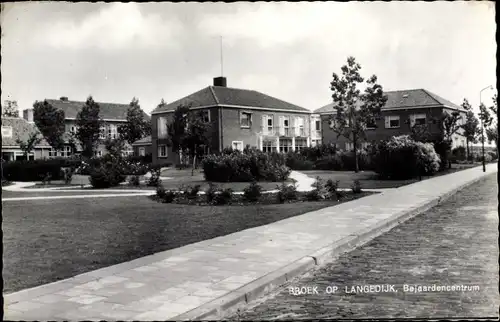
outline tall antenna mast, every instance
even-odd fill
[[[223,53],[222,40],[222,36],[220,36],[220,51],[221,67],[221,76],[223,76]]]

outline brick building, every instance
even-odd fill
[[[428,132],[433,136],[438,136],[440,131],[438,126],[434,120],[440,116],[442,112],[452,113],[454,111],[460,112],[462,125],[465,120],[466,111],[461,107],[443,98],[424,89],[414,89],[412,90],[389,91],[385,93],[388,99],[385,105],[381,110],[381,118],[375,121],[376,126],[368,127],[366,131],[367,140],[361,145],[366,147],[369,143],[387,139],[393,136],[403,135],[411,133],[411,126],[418,124],[426,124]],[[337,138],[337,134],[330,128],[331,122],[330,118],[335,112],[334,104],[332,103],[313,111],[315,114],[319,114],[321,119],[322,133],[322,141],[325,143],[335,143],[341,150],[350,150],[354,147],[343,137]],[[465,139],[459,132],[453,136],[453,146],[465,146]]]
[[[152,113],[152,151],[154,163],[173,163],[178,162],[178,155],[175,155],[167,144],[167,124],[172,121],[173,113],[179,105],[190,105],[192,110],[203,110],[205,121],[212,125],[210,134],[211,142],[210,146],[205,147],[207,152],[216,153],[227,147],[241,150],[248,145],[267,151],[287,152],[311,145],[311,114],[309,110],[253,90],[240,89],[227,87],[227,80],[223,77],[214,78],[213,85],[164,106],[157,107]]]

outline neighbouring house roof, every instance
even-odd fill
[[[435,94],[424,89],[415,89],[411,90],[388,91],[384,93],[389,97],[386,103],[382,110],[400,108],[402,109],[419,107],[442,106],[463,111],[465,111],[463,108]],[[314,111],[314,113],[328,113],[334,111],[334,103],[330,103]]]
[[[6,126],[10,126],[12,129],[12,137],[2,136],[2,147],[19,147],[19,144],[15,141],[20,140],[26,143],[31,133],[36,132],[40,133],[40,132],[34,123],[30,123],[25,120],[26,119],[20,118],[2,117],[2,127]],[[41,142],[35,146],[40,147],[51,148],[47,141],[43,138]],[[42,137],[41,133],[39,137]]]
[[[133,146],[148,145],[152,143],[152,141],[151,136],[147,136],[132,143]]]
[[[262,108],[272,110],[284,110],[311,113],[308,109],[296,105],[253,90],[240,89],[220,86],[208,86],[208,87],[166,105],[157,107],[152,113],[156,113],[175,110],[180,105],[191,105],[192,108],[198,107],[219,106],[234,106],[254,108]]]
[[[129,104],[122,104],[108,103],[96,102],[100,107],[100,112],[99,116],[105,120],[126,120]],[[60,109],[64,111],[66,119],[76,119],[78,113],[84,105],[86,103],[81,101],[60,100],[50,99],[46,99],[47,102],[51,104],[55,108]],[[143,111],[144,116],[146,120],[150,120],[150,116]]]

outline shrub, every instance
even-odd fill
[[[287,201],[296,200],[298,199],[298,195],[297,191],[296,186],[295,184],[291,185],[285,183],[281,183],[283,184],[277,186],[278,191],[277,195],[277,199],[279,203],[283,203]]]
[[[307,201],[317,201],[321,200],[321,197],[318,191],[318,190],[315,189],[307,192],[306,191],[305,197]]]
[[[211,204],[218,205],[230,204],[233,196],[233,192],[231,188],[227,188],[225,189],[219,189],[215,195],[214,196]]]
[[[130,175],[129,181],[129,185],[134,186],[139,186],[140,184],[140,176],[138,175],[132,175],[131,177]]]
[[[126,176],[122,173],[121,173],[120,169],[116,168],[111,164],[102,164],[90,170],[90,174],[89,179],[91,184],[93,188],[108,188],[119,184],[126,180]]]
[[[495,151],[488,151],[487,154],[491,157],[491,161],[496,161],[498,158],[497,152]]]
[[[407,135],[395,137],[379,143],[372,149],[370,157],[372,161],[372,165],[374,169],[382,178],[389,179],[410,179],[420,175],[431,175],[435,172],[439,165],[441,160],[434,149],[433,145],[429,143],[420,143],[413,140]]]
[[[244,189],[243,198],[248,201],[251,202],[257,202],[261,196],[262,192],[262,187],[259,185],[254,181],[248,186]]]
[[[315,168],[319,170],[324,170],[339,171],[343,169],[344,167],[343,162],[339,154],[334,154],[336,155],[331,155],[324,157],[319,158],[315,163]]]
[[[329,193],[331,195],[329,196],[333,196],[337,193],[339,182],[340,181],[333,181],[332,179],[328,179],[325,185],[325,187]]]
[[[244,153],[227,149],[220,155],[209,155],[203,161],[202,165],[205,178],[207,181],[220,182],[237,182],[268,181],[285,181],[290,173],[290,169],[286,165],[286,160],[285,156],[274,153],[268,154],[254,148],[246,149]]]
[[[158,186],[161,182],[160,177],[160,170],[151,170],[151,176],[146,182],[147,186],[151,186],[154,187]]]
[[[206,200],[208,204],[212,204],[213,201],[218,190],[219,190],[217,186],[214,184],[210,182],[209,183],[209,188],[205,191],[206,199]]]
[[[62,169],[63,175],[64,180],[67,185],[71,184],[73,176],[75,169],[72,167],[68,167],[70,168],[64,168]]]
[[[200,191],[201,186],[200,185],[196,185],[193,187],[189,186],[183,189],[182,188],[183,194],[184,196],[189,199],[195,199],[197,198]]]
[[[462,161],[466,160],[466,148],[462,146],[459,146],[459,147],[452,149],[451,153],[453,158],[453,161]]]
[[[82,162],[78,160],[72,159],[56,158],[52,159],[23,160],[3,162],[2,166],[3,174],[3,178],[9,181],[38,181],[49,172],[52,180],[60,180],[64,178],[63,175],[62,168],[67,167],[78,167]]]
[[[42,174],[41,177],[42,181],[41,179],[43,185],[50,184],[52,178],[52,174],[49,172],[45,173],[47,174]]]
[[[362,189],[361,184],[359,180],[354,180],[353,185],[352,183],[351,189],[353,193],[357,194],[362,192]]]
[[[487,153],[485,153],[485,158],[484,158],[486,163],[491,162],[492,162],[493,159],[491,155]],[[476,156],[476,161],[478,162],[482,162],[483,160],[483,158],[481,154],[480,154]]]
[[[307,157],[301,154],[291,151],[293,152],[289,152],[286,156],[286,166],[293,170],[310,170],[314,169],[314,162],[310,160],[307,159]]]
[[[159,200],[164,203],[172,203],[175,199],[177,197],[176,193],[170,190],[167,191],[162,185],[158,185],[156,191],[156,195]]]

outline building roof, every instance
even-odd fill
[[[2,135],[2,147],[14,146],[19,147],[19,144],[16,142],[18,139],[24,142],[27,141],[31,133],[36,132],[40,133],[40,132],[34,123],[30,123],[25,120],[26,119],[20,118],[2,117],[2,127],[7,126],[12,127],[12,137],[6,137]],[[44,147],[51,148],[47,141],[43,138],[41,142],[35,146],[38,147]],[[41,133],[39,137],[42,137]]]
[[[192,108],[198,107],[227,106],[235,106],[252,108],[253,107],[262,108],[272,110],[285,110],[309,113],[311,112],[307,109],[253,90],[240,89],[220,86],[209,86],[201,90],[178,100],[161,107],[157,107],[152,113],[156,113],[175,110],[180,105],[187,105],[191,104]]]
[[[96,102],[100,107],[100,117],[105,120],[126,120],[127,112],[129,104],[122,104],[108,103]],[[48,99],[46,101],[51,104],[54,108],[63,110],[65,114],[65,119],[76,119],[78,113],[86,102],[77,101]],[[150,120],[150,116],[143,111],[144,116],[146,120]]]
[[[423,107],[442,106],[463,111],[463,108],[435,94],[424,89],[415,89],[411,90],[387,91],[386,93],[388,100],[382,110],[389,109],[401,108],[403,109],[408,108]],[[328,113],[334,111],[334,103],[330,103],[314,111],[314,113]]]
[[[152,141],[151,136],[147,136],[132,143],[133,146],[142,145],[148,145],[152,143]]]

